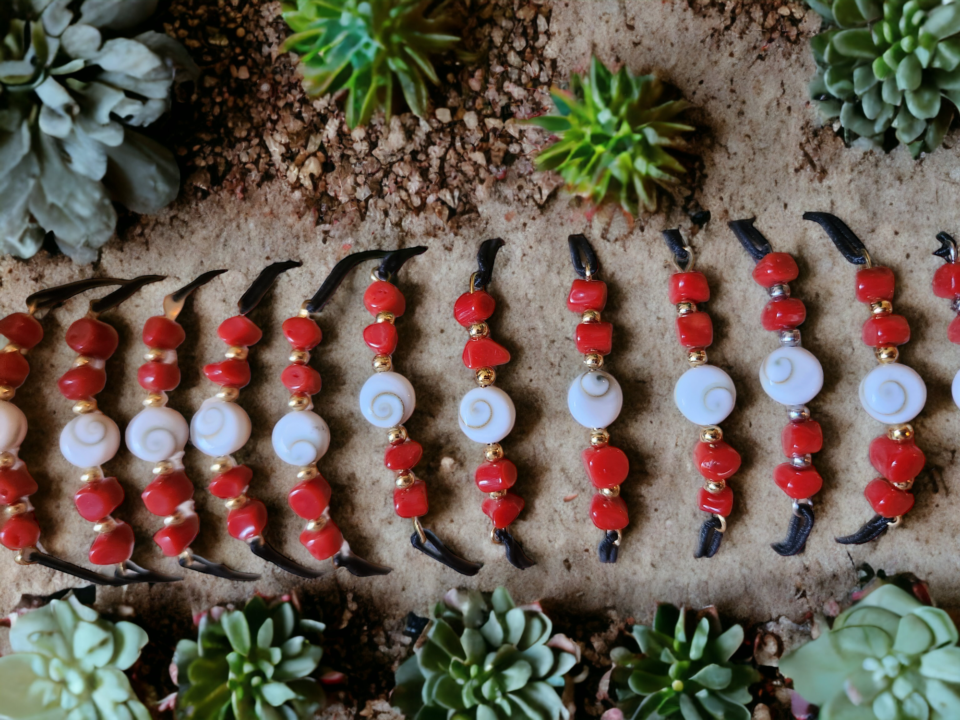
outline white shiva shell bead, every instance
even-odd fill
[[[821,364],[813,354],[804,348],[787,346],[779,348],[771,353],[762,363],[760,369],[760,382],[765,392],[776,402],[786,405],[803,405],[813,399],[822,389],[824,377]]]
[[[677,381],[674,394],[675,403],[685,417],[697,425],[706,426],[719,424],[732,413],[736,400],[736,390],[732,380],[726,372],[719,368],[711,365],[703,365],[689,368]]]
[[[120,445],[120,430],[112,419],[98,411],[93,413],[78,415],[65,426],[60,435],[60,449],[63,456],[73,465],[80,468],[98,467],[112,459],[116,454]]]
[[[0,451],[13,451],[20,447],[25,437],[27,430],[27,420],[20,408],[10,402],[0,401]]]
[[[859,397],[864,408],[870,416],[881,422],[889,424],[899,424],[908,422],[915,418],[924,407],[927,394],[925,383],[918,373],[910,367],[896,363],[877,366],[864,377],[859,386]]]
[[[621,412],[623,400],[622,391],[616,379],[608,373],[598,370],[589,370],[577,376],[569,387],[567,400],[570,413],[577,422],[586,428],[604,428],[613,423]]]
[[[960,371],[958,371],[954,378],[952,385],[952,394],[954,402],[960,407]]]
[[[286,463],[297,466],[305,466],[316,462],[327,452],[330,442],[330,431],[324,419],[312,411],[289,412],[275,425],[272,435],[272,443],[277,456]]]
[[[514,403],[506,392],[496,387],[491,386],[474,388],[462,398],[459,408],[459,426],[467,437],[476,442],[485,444],[496,443],[506,437],[513,429],[516,415]]]
[[[189,438],[189,428],[183,416],[177,411],[167,407],[149,407],[139,412],[125,428],[125,443],[129,450],[139,459],[154,463],[169,459],[183,451]]]
[[[375,374],[366,381],[360,392],[359,399],[361,412],[367,421],[379,428],[392,428],[405,422],[413,413],[416,401],[415,391],[411,383],[403,375],[390,371]]]
[[[215,457],[230,455],[244,446],[250,437],[252,427],[250,419],[246,412],[236,404],[213,398],[209,398],[203,402],[200,409],[192,417],[190,427],[190,439],[192,444],[208,456]]]

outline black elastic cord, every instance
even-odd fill
[[[506,559],[515,567],[522,570],[535,566],[536,562],[527,555],[522,546],[512,535],[507,529],[496,529],[494,532],[494,538],[504,546]]]
[[[293,575],[308,579],[316,579],[322,577],[326,572],[312,570],[303,566],[280,553],[261,536],[256,536],[247,542],[253,554]]]
[[[410,248],[406,248],[393,251],[386,254],[377,270],[377,277],[381,280],[394,283],[397,275],[405,263],[412,258],[424,253],[429,249],[425,246],[418,246]]]
[[[756,229],[754,225],[756,218],[749,218],[728,222],[728,225],[737,237],[746,251],[751,255],[755,261],[759,261],[773,250],[770,243],[760,231]]]
[[[668,247],[672,253],[679,267],[684,268],[691,259],[690,253],[686,249],[687,245],[679,229],[662,230],[662,235]]]
[[[114,285],[123,285],[130,281],[124,279],[108,278],[89,278],[42,290],[28,296],[26,300],[27,307],[35,310],[48,309],[54,309],[61,306],[65,301],[79,294],[95,288]]]
[[[504,241],[499,238],[493,238],[484,241],[481,245],[477,255],[478,270],[473,278],[473,290],[478,290],[486,288],[491,281],[495,258],[500,248],[504,246]]]
[[[360,264],[368,260],[384,258],[389,253],[379,250],[368,250],[354,253],[343,258],[336,264],[317,291],[309,301],[306,306],[307,311],[313,313],[321,311],[332,297],[334,293],[350,272]]]
[[[148,275],[135,278],[126,283],[116,290],[101,299],[91,302],[90,309],[93,313],[97,314],[105,312],[117,306],[133,295],[146,285],[164,280],[166,276],[156,275]]]
[[[386,575],[393,571],[391,567],[384,566],[368,561],[352,552],[348,547],[346,550],[336,553],[333,558],[333,563],[335,567],[344,568],[353,575],[359,577],[368,577]]]
[[[720,532],[722,526],[720,520],[716,517],[711,517],[703,523],[700,530],[698,544],[695,554],[695,558],[711,558],[716,554],[720,547],[724,533]]]
[[[957,243],[951,235],[945,232],[941,232],[936,235],[942,246],[932,254],[939,257],[950,263],[956,262],[958,253]]]
[[[872,541],[885,534],[894,520],[876,514],[872,519],[865,524],[856,532],[850,535],[835,538],[836,542],[847,545],[852,544],[864,544]]]
[[[444,544],[431,530],[423,528],[424,541],[421,541],[418,531],[413,533],[411,540],[413,547],[435,560],[453,569],[462,575],[473,576],[477,574],[484,564],[470,562],[452,552]]]
[[[857,265],[867,265],[868,252],[863,243],[859,238],[844,222],[834,215],[823,212],[807,212],[802,215],[804,220],[816,222],[822,227],[848,262]]]
[[[804,551],[805,545],[814,526],[815,518],[812,506],[805,503],[801,503],[791,518],[786,539],[781,542],[770,545],[778,554],[785,557],[799,554]]]
[[[206,272],[202,274],[192,281],[174,292],[169,296],[174,303],[178,303],[184,300],[197,289],[208,283],[214,278],[226,272],[226,269],[219,269]]]
[[[618,555],[620,535],[617,531],[607,531],[604,536],[598,547],[598,556],[599,562],[611,564],[616,563],[618,559]]]
[[[238,307],[241,315],[246,315],[258,305],[276,280],[279,275],[291,269],[300,267],[302,263],[298,261],[283,261],[273,263],[262,270],[256,279],[238,301]]]
[[[568,245],[572,263],[576,274],[581,278],[586,279],[589,271],[590,278],[596,278],[600,270],[600,266],[599,261],[592,247],[586,237],[582,233],[568,236]]]

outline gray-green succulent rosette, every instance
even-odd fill
[[[148,640],[146,632],[136,625],[128,622],[113,623],[101,618],[94,609],[82,603],[70,592],[64,597],[14,619],[9,638],[14,653],[0,658],[0,717],[22,720],[150,720],[150,714],[134,693],[124,672],[136,662]]]
[[[562,697],[570,671],[578,660],[578,647],[563,636],[553,634],[551,620],[538,605],[517,607],[505,588],[499,588],[491,594],[452,590],[432,609],[430,622],[423,631],[414,654],[398,668],[391,702],[410,720],[509,720],[516,717],[534,720],[567,720],[571,715]]]
[[[95,261],[98,249],[113,235],[117,220],[115,201],[138,213],[153,213],[170,203],[178,194],[180,173],[172,153],[135,129],[150,125],[171,108],[170,90],[179,72],[194,74],[197,69],[183,48],[170,37],[150,30],[128,38],[125,33],[145,22],[155,11],[158,0],[1,0],[0,5],[0,252],[27,259],[35,254],[49,231],[62,251],[77,262]]]

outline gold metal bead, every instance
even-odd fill
[[[26,513],[28,509],[27,504],[23,502],[18,502],[5,506],[3,509],[3,513],[7,518]]]
[[[590,441],[591,446],[596,447],[601,447],[607,445],[610,439],[610,434],[606,429],[596,428],[591,430]]]
[[[225,500],[225,505],[228,510],[234,510],[239,509],[245,506],[249,499],[244,493],[236,497]]]
[[[491,443],[486,445],[484,452],[484,457],[487,462],[493,462],[502,459],[504,455],[502,447],[499,443]]]
[[[596,353],[590,353],[585,355],[583,361],[585,365],[592,369],[598,369],[602,367],[604,363],[603,355]]]
[[[223,456],[216,459],[214,463],[210,465],[210,470],[212,473],[219,474],[224,472],[234,467],[234,461],[229,457]]]
[[[476,370],[476,378],[477,382],[480,387],[487,387],[493,385],[496,379],[496,373],[494,369],[490,367],[482,367]]]
[[[304,411],[308,409],[311,403],[311,398],[307,395],[302,395],[296,394],[291,396],[287,403],[289,408],[295,411]]]
[[[92,359],[88,357],[84,356],[79,356],[74,359],[73,363],[72,363],[74,367],[80,367],[88,365],[91,363]]]
[[[892,483],[896,488],[900,490],[907,491],[911,490],[915,480],[909,480],[902,482],[896,482]]]
[[[177,511],[170,515],[166,516],[163,520],[163,526],[168,527],[182,524],[186,518],[181,512]]]
[[[908,441],[914,437],[914,430],[911,424],[900,424],[902,425],[891,426],[888,430],[888,437],[897,442],[903,442]]]
[[[892,303],[886,300],[879,300],[871,303],[871,311],[873,315],[889,315],[892,311]]]
[[[320,530],[326,525],[328,521],[326,517],[322,517],[315,519],[308,522],[305,529],[308,531],[313,532]]]
[[[471,325],[469,329],[469,334],[471,338],[481,338],[489,336],[489,328],[486,322],[479,322]]]
[[[145,353],[143,357],[148,362],[155,362],[159,360],[164,357],[165,351],[160,348],[152,348]]]
[[[103,478],[102,470],[98,467],[92,467],[84,470],[84,471],[80,476],[80,481],[84,483],[94,482]]]
[[[31,547],[29,548],[24,548],[19,551],[15,557],[15,562],[19,565],[23,565],[23,566],[35,564],[35,562],[27,559],[26,553],[29,551],[36,550],[36,548]]]
[[[490,499],[501,499],[507,495],[507,490],[501,490],[489,493]]]
[[[164,475],[173,473],[175,469],[175,464],[168,460],[156,462],[152,472],[156,475]]]
[[[390,356],[384,355],[378,355],[373,358],[373,367],[376,372],[387,372],[392,370],[392,360]]]
[[[238,399],[240,392],[239,388],[231,387],[222,387],[216,394],[217,398],[226,402],[234,402]]]
[[[230,346],[224,356],[229,359],[240,360],[247,360],[249,353],[248,348],[239,346]]]
[[[898,349],[894,346],[885,346],[883,347],[879,347],[875,349],[875,354],[878,361],[882,364],[891,364],[897,362],[899,354]]]
[[[586,323],[595,323],[600,322],[601,318],[600,312],[596,310],[589,309],[584,311],[581,318],[581,322]]]
[[[310,356],[309,352],[305,350],[292,350],[288,358],[289,362],[296,364],[306,364],[309,362]]]
[[[164,405],[166,398],[162,393],[149,393],[142,402],[143,407],[160,407]]]
[[[15,389],[9,386],[0,386],[0,400],[8,401],[12,399],[15,395]]]
[[[723,491],[725,487],[725,483],[721,481],[722,482],[716,482],[710,481],[705,483],[703,487],[711,494],[715,494],[719,493]]]
[[[20,352],[22,348],[14,343],[10,342],[3,348],[3,352],[5,353]]]
[[[723,434],[721,428],[717,426],[702,427],[700,433],[700,441],[707,443],[713,443],[718,442],[723,439]]]
[[[393,324],[395,321],[395,317],[393,313],[387,312],[379,312],[376,317],[376,323],[388,323]]]
[[[416,477],[412,472],[404,472],[397,476],[395,483],[396,487],[401,489],[410,487],[415,483]]]
[[[408,437],[408,433],[404,427],[401,425],[388,429],[388,442],[392,445],[397,445],[406,441]]]
[[[677,304],[676,307],[678,316],[685,316],[697,312],[697,305],[694,303],[685,301]]]
[[[620,494],[620,485],[616,485],[611,487],[601,489],[600,492],[604,497],[611,498],[618,497]]]
[[[80,400],[75,403],[72,408],[73,412],[77,414],[89,414],[97,411],[97,401],[94,399],[86,399],[84,400]]]
[[[93,527],[94,531],[99,534],[109,533],[116,529],[118,523],[113,518],[108,516],[108,517],[95,524]]]
[[[303,466],[297,471],[297,480],[308,480],[316,477],[320,474],[315,463],[310,465]]]
[[[690,365],[696,367],[706,364],[707,360],[707,354],[704,348],[694,348],[687,351],[688,358],[687,358]]]
[[[6,469],[11,467],[16,464],[17,459],[16,456],[9,452],[3,451],[5,452],[0,453],[0,469]]]

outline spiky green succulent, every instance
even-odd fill
[[[242,610],[212,609],[201,617],[197,641],[182,640],[178,643],[174,658],[178,688],[176,707],[177,717],[196,720],[295,720],[314,717],[324,705],[325,695],[322,688],[313,677],[323,653],[322,646],[310,642],[306,635],[317,637],[326,629],[322,623],[300,617],[298,609],[289,601],[269,603],[255,595]]]
[[[691,105],[682,99],[666,99],[667,87],[654,75],[632,75],[624,67],[614,74],[594,56],[587,76],[571,73],[569,92],[554,89],[551,93],[557,113],[534,118],[529,121],[559,136],[558,140],[540,153],[535,160],[539,168],[559,172],[571,191],[588,199],[596,205],[609,201],[618,203],[626,213],[636,216],[641,210],[656,211],[659,186],[676,186],[688,171],[672,151],[689,149],[683,134],[691,132],[696,128],[677,121],[678,116]]]
[[[383,108],[389,121],[394,105],[394,93],[397,85],[411,111],[422,118],[426,115],[428,103],[427,80],[435,85],[440,83],[431,56],[453,49],[461,40],[455,33],[458,24],[447,0],[438,3],[433,0],[286,0],[282,16],[295,33],[285,41],[283,48],[300,54],[304,88],[313,96],[347,89],[345,113],[350,128],[367,123],[375,111]]]
[[[81,603],[72,592],[64,597],[14,619],[9,638],[13,653],[0,658],[0,717],[27,720],[132,720],[150,720],[150,714],[134,693],[124,672],[136,662],[148,640],[147,634],[137,625],[127,622],[113,623],[100,617],[96,610]]]
[[[828,27],[810,41],[818,71],[810,86],[811,97],[817,102],[821,115],[827,120],[840,119],[847,142],[861,141],[869,146],[907,145],[915,158],[922,152],[932,152],[940,145],[960,102],[960,3],[948,0],[808,0],[809,4],[823,16]]]
[[[792,679],[796,690],[807,701],[820,706],[819,720],[946,720],[960,717],[960,634],[946,611],[923,604],[912,595],[892,584],[883,584],[836,618],[831,629],[780,660],[779,667],[784,676]]]
[[[514,718],[533,720],[556,720],[570,717],[560,695],[565,684],[565,677],[576,662],[576,657],[562,646],[570,643],[552,642],[552,621],[537,607],[517,607],[505,588],[499,588],[490,596],[474,591],[452,591],[434,607],[415,654],[398,668],[392,702],[411,720],[508,720]]]
[[[610,678],[611,693],[627,720],[660,720],[666,718],[689,720],[750,720],[752,713],[744,706],[752,700],[748,687],[761,678],[751,665],[730,660],[744,642],[744,629],[735,624],[722,633],[715,615],[705,611],[695,618],[682,609],[664,603],[659,606],[652,626],[635,625],[632,633],[641,650],[639,655],[626,648],[615,648],[610,655],[614,665]]]

